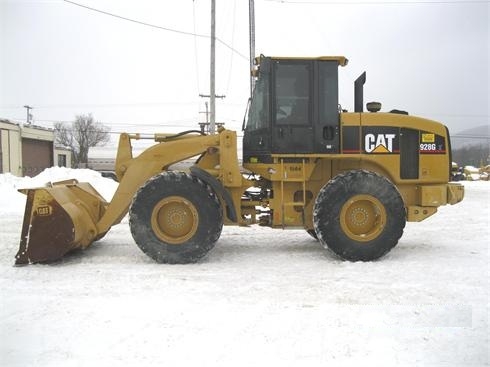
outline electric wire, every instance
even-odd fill
[[[83,8],[109,16],[141,25],[162,30],[176,33],[184,35],[199,37],[204,38],[209,38],[209,36],[202,34],[198,34],[190,32],[178,30],[149,23],[137,20],[122,16],[112,13],[98,9],[74,2],[69,0],[63,0],[64,2]]]
[[[194,36],[194,45],[195,65],[196,72],[197,86],[197,95],[200,95],[200,77],[199,68],[198,55],[197,36]],[[196,25],[195,4],[195,0],[193,0],[193,29],[195,35],[196,33]]]
[[[150,107],[173,106],[181,106],[194,105],[198,102],[194,101],[170,101],[166,102],[145,102],[123,103],[98,103],[76,104],[66,103],[68,104],[57,104],[35,105],[35,110],[44,109],[74,108],[111,108],[132,107],[136,108],[141,107]],[[12,109],[23,108],[15,105],[9,106],[0,106],[0,109]]]
[[[479,135],[461,134],[453,134],[455,135],[450,135],[451,139],[453,138],[468,139],[477,139],[486,140],[490,140],[490,136]]]
[[[151,128],[172,128],[195,127],[197,123],[192,122],[194,118],[185,118],[187,119],[175,120],[162,123],[145,123],[123,122],[112,122],[96,121],[102,124],[108,126],[114,126],[119,128],[127,126],[129,128],[138,128],[142,129]],[[485,140],[490,140],[490,136],[486,135],[467,134],[463,133],[456,134],[450,134],[451,139],[455,138],[456,139]],[[55,123],[70,124],[74,121],[51,119],[37,119],[33,122],[42,122]],[[19,122],[25,122],[25,118],[11,118],[8,120]],[[123,131],[110,131],[109,134],[121,134]],[[182,121],[186,124],[181,124]],[[177,126],[176,123],[180,123]],[[234,123],[231,122],[230,125]]]
[[[262,0],[268,2],[272,2],[284,4],[324,5],[402,5],[445,4],[489,4],[490,0],[439,0],[417,1],[321,1],[323,0],[316,1],[280,0]]]
[[[235,34],[236,14],[236,0],[234,0],[233,7],[232,31],[231,38],[231,46],[234,47],[235,38]],[[227,95],[229,91],[232,73],[233,67],[233,57],[234,53],[232,51],[230,54],[230,60],[228,78],[226,86],[226,90],[225,95]]]
[[[202,38],[210,38],[210,35],[194,33],[161,26],[145,22],[122,16],[112,13],[91,7],[68,0],[63,0],[64,2],[92,11],[96,12],[130,22],[141,25],[157,29],[175,33],[188,36],[192,36]],[[232,51],[244,59],[248,61],[248,57],[243,54],[226,43],[216,36],[215,39],[216,41]]]

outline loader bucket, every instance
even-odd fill
[[[106,209],[107,203],[97,191],[89,183],[80,183],[76,180],[69,180],[50,184],[46,187],[30,189],[24,189],[18,190],[27,196],[19,249],[15,257],[15,265],[22,265],[40,262],[49,262],[57,260],[73,249],[88,247],[92,242],[100,237],[96,225]]]

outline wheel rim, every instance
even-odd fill
[[[357,195],[352,197],[343,205],[340,216],[340,220],[342,229],[347,236],[355,241],[366,242],[373,240],[383,231],[386,223],[386,211],[382,203],[374,197],[369,195]]]
[[[161,240],[167,243],[176,245],[181,244],[193,237],[197,230],[199,218],[196,207],[191,203],[181,197],[175,196],[171,196],[159,201],[152,211],[151,222],[152,228],[157,237]]]

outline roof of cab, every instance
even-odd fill
[[[342,56],[330,56],[308,57],[288,57],[274,56],[270,56],[272,57],[267,57],[273,60],[293,60],[297,61],[306,60],[332,61],[336,61],[338,62],[340,66],[345,66],[348,64],[348,60],[346,57]],[[262,55],[258,57],[256,57],[256,64],[259,65],[260,63],[260,59],[266,56]]]

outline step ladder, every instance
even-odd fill
[[[285,169],[284,159],[280,159],[280,187],[281,191],[280,195],[281,199],[281,224],[284,229],[285,225],[285,209],[288,207],[301,207],[302,222],[305,223],[304,216],[304,209],[306,205],[306,168],[305,159],[301,159],[302,171],[301,177],[289,177],[288,173]],[[302,197],[301,201],[285,201],[284,194],[284,189],[285,183],[290,183],[292,182],[301,183],[302,193]]]

